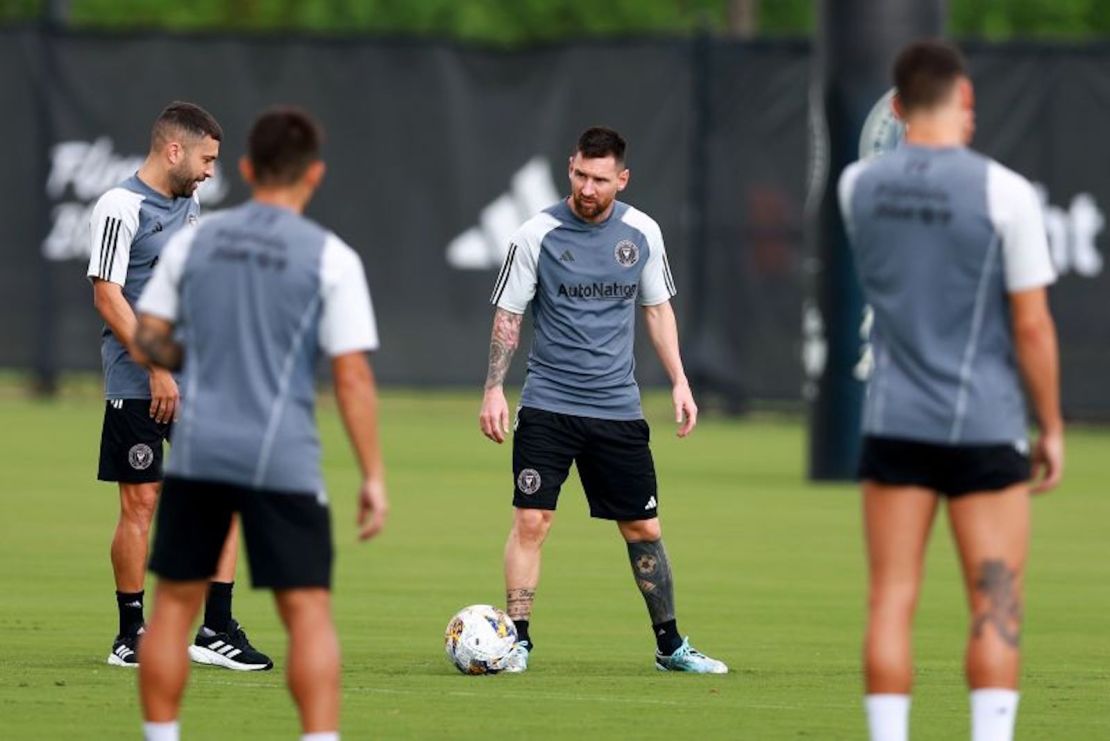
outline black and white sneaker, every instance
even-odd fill
[[[204,626],[199,629],[194,642],[188,649],[190,657],[195,663],[218,666],[237,671],[264,671],[272,669],[274,663],[266,655],[256,650],[250,643],[245,632],[236,620],[232,619],[226,632],[218,633]]]
[[[107,658],[107,664],[114,666],[129,667],[136,668],[139,664],[137,650],[138,637],[145,631],[140,627],[137,633],[117,636],[113,644],[111,652]]]

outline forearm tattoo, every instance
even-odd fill
[[[1019,647],[1023,609],[1021,600],[1016,583],[1017,579],[1016,571],[1008,568],[1004,561],[987,559],[980,564],[978,577],[975,586],[976,591],[986,596],[988,604],[974,616],[972,631],[974,638],[980,638],[988,626],[992,626],[1005,643],[1015,649]]]
[[[172,371],[180,370],[183,354],[181,345],[174,341],[171,335],[162,333],[145,325],[140,324],[136,333],[135,342],[143,353],[147,355],[154,364]]]
[[[495,312],[489,352],[489,364],[485,387],[489,389],[502,384],[506,375],[514,353],[519,343],[523,315],[515,314],[499,308]]]
[[[662,541],[628,543],[627,548],[635,580],[644,598],[653,624],[658,624],[674,619],[675,613],[673,583],[671,569]]]
[[[506,591],[507,612],[510,618],[514,620],[529,620],[531,613],[536,591],[535,589],[523,588],[517,589],[510,589]]]

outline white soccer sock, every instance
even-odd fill
[[[973,689],[970,694],[972,721],[972,741],[1011,741],[1013,737],[1019,694],[1016,690],[1000,688]]]
[[[329,732],[317,732],[302,734],[301,741],[339,741],[339,734],[336,730]]]
[[[175,720],[166,722],[143,722],[143,733],[144,741],[179,741],[179,722]]]
[[[871,741],[907,741],[909,720],[910,696],[902,694],[870,694],[865,697],[865,702]]]

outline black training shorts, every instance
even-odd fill
[[[572,462],[576,465],[589,504],[591,517],[620,521],[651,519],[657,516],[657,485],[654,464],[649,445],[649,427],[645,420],[616,421],[562,414],[524,407],[518,411],[513,441],[514,506],[519,508],[555,510],[561,487],[568,475]]]
[[[150,415],[151,399],[107,399],[102,428],[98,474],[98,480],[128,483],[144,483],[161,481],[163,474],[163,443],[169,440],[172,423],[158,424]]]
[[[330,588],[333,553],[329,507],[314,494],[260,490],[229,484],[169,476],[164,482],[158,507],[150,570],[162,578],[180,581],[207,580],[215,574],[218,562],[234,513],[239,513],[250,569],[252,586],[276,589],[316,587]]]
[[[1029,480],[1032,471],[1028,454],[1012,444],[964,445],[945,445],[878,436],[864,436],[858,478],[889,485],[906,485],[921,486],[951,497],[977,492],[998,491]]]

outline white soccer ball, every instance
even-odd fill
[[[517,636],[513,621],[501,610],[489,605],[478,604],[465,607],[452,617],[445,632],[445,650],[447,657],[460,672],[470,675],[495,674],[503,669],[503,663],[516,642]]]
[[[905,137],[905,124],[894,114],[893,99],[897,91],[891,88],[872,107],[862,127],[859,145],[859,156],[861,160],[887,153],[897,148]]]

